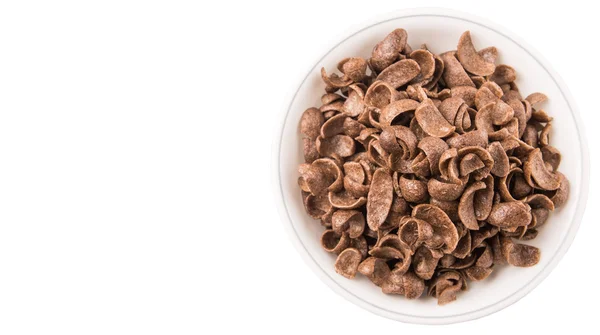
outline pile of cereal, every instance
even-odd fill
[[[468,280],[480,281],[488,277],[499,263],[528,268],[540,262],[540,249],[516,242],[534,239],[552,211],[566,202],[570,186],[564,175],[557,171],[561,158],[560,151],[548,144],[552,118],[536,107],[547,99],[543,93],[533,93],[523,99],[517,87],[515,70],[506,64],[494,65],[499,51],[493,46],[476,51],[468,31],[460,37],[456,50],[435,55],[424,45],[415,51],[408,45],[406,31],[398,28],[376,45],[369,59],[354,57],[341,60],[337,67],[341,75],[320,70],[326,86],[321,107],[306,109],[300,121],[305,161],[299,168],[299,182],[306,211],[326,228],[321,238],[323,249],[337,255],[335,270],[344,277],[353,278],[358,273],[367,277],[385,293],[402,295],[410,299],[419,298],[426,289],[441,305],[455,300],[458,292],[466,289]]]

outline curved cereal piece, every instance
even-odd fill
[[[360,263],[362,259],[362,254],[361,256],[360,251],[354,248],[347,248],[340,253],[335,261],[334,268],[337,273],[345,277],[350,279],[354,278],[357,272]]]
[[[475,194],[474,201],[474,205],[475,215],[478,221],[485,221],[488,217],[490,213],[493,204],[494,192],[494,177],[490,175],[483,179],[486,186],[484,190],[478,190]]]
[[[552,202],[554,203],[555,207],[561,207],[565,203],[569,196],[570,190],[570,184],[568,180],[562,173],[558,172],[557,173],[559,176],[560,184],[559,188],[555,191],[551,198]]]
[[[361,164],[357,162],[347,162],[343,164],[344,172],[344,176],[343,180],[344,188],[349,194],[356,198],[359,198],[367,195],[370,185],[367,183],[365,170]]]
[[[428,98],[434,99],[438,99],[442,101],[451,97],[452,97],[452,95],[451,90],[446,88],[441,90],[442,91],[431,91],[425,88],[422,88],[423,91]]]
[[[352,195],[345,190],[341,192],[329,192],[328,197],[329,201],[333,207],[340,209],[352,209],[359,208],[367,202],[366,198],[362,196],[357,198]]]
[[[476,75],[485,76],[493,74],[496,68],[494,64],[486,61],[475,49],[472,42],[471,36],[469,31],[465,31],[460,37],[457,48],[457,57],[465,70]]]
[[[354,154],[355,150],[355,143],[353,139],[349,136],[343,135],[337,135],[327,138],[318,137],[316,140],[316,147],[318,151],[322,156],[331,157],[335,154],[341,157],[348,157]]]
[[[418,76],[421,70],[418,63],[411,59],[404,59],[406,60],[401,60],[389,66],[382,70],[377,77],[376,80],[380,80],[386,82],[396,89],[406,84]]]
[[[361,130],[360,134],[356,137],[355,138],[356,141],[363,145],[364,149],[369,147],[369,143],[373,140],[378,140],[379,138],[379,134],[380,130],[376,128],[367,128],[362,130]]]
[[[478,230],[479,226],[477,220],[474,207],[474,199],[475,193],[479,190],[483,190],[486,188],[486,184],[483,182],[475,182],[466,188],[460,199],[458,210],[458,214],[460,218],[462,223],[470,230]]]
[[[434,233],[432,238],[425,244],[438,249],[441,245],[441,250],[445,253],[451,253],[456,247],[459,239],[457,229],[446,213],[436,206],[428,204],[421,204],[414,207],[412,212],[412,216],[418,219],[428,222],[433,228]]]
[[[364,236],[360,235],[362,236],[356,237],[358,238],[351,239],[349,246],[349,247],[357,249],[360,252],[363,259],[367,257],[368,255],[368,245],[366,240]]]
[[[492,168],[494,162],[489,152],[481,147],[475,146],[468,146],[458,150],[458,160],[462,162],[467,155],[472,154],[476,156],[481,163],[483,163],[483,167],[481,167],[469,173],[477,180],[481,180],[489,175]]]
[[[537,209],[541,208],[546,209],[552,212],[555,208],[554,204],[549,197],[543,194],[534,194],[527,196],[524,200],[524,202],[528,204],[533,209]]]
[[[348,86],[352,83],[352,79],[351,79],[347,77],[339,77],[337,74],[333,73],[332,74],[328,76],[326,71],[324,67],[322,67],[321,70],[321,76],[323,80],[328,87],[337,88],[335,89],[340,88]]]
[[[540,103],[544,102],[549,99],[548,98],[545,94],[537,92],[536,92],[527,96],[525,99],[526,100],[532,105],[540,104]]]
[[[459,236],[461,236],[457,245],[456,249],[453,251],[452,256],[457,257],[455,258],[463,259],[468,256],[471,252],[472,241],[471,236],[470,230],[469,230],[461,224],[458,224],[457,227],[460,232]]]
[[[517,118],[518,122],[518,137],[522,136],[525,130],[526,124],[527,126],[527,121],[525,113],[525,108],[521,100],[517,99],[508,99],[506,102],[513,110],[514,117]]]
[[[428,136],[425,132],[421,127],[417,121],[417,119],[413,117],[410,123],[409,127],[411,130],[416,136],[419,141]]]
[[[428,192],[432,198],[439,200],[446,201],[453,201],[457,199],[462,195],[465,188],[467,179],[465,177],[465,182],[455,183],[450,183],[439,180],[435,178],[432,178],[428,180],[427,186]]]
[[[495,236],[500,231],[497,227],[489,225],[485,225],[476,231],[470,231],[471,235],[471,253],[478,247],[486,240]]]
[[[382,109],[389,104],[399,99],[398,93],[394,87],[383,81],[376,81],[366,90],[364,101],[367,107],[374,107]]]
[[[322,194],[315,196],[307,192],[303,192],[303,203],[306,211],[312,218],[317,219],[321,219],[325,215],[332,210],[332,206],[325,194]]]
[[[387,165],[391,170],[396,171],[403,173],[415,173],[412,169],[411,164],[412,160],[409,159],[405,160],[401,159],[401,158],[398,154],[392,153],[387,158]]]
[[[426,92],[421,86],[415,85],[408,85],[405,92],[407,93],[410,99],[421,102],[428,98],[429,97]],[[430,91],[430,95],[432,94]]]
[[[466,257],[462,259],[458,258],[455,257],[455,261],[449,266],[446,268],[451,269],[460,270],[465,269],[474,265],[476,261],[476,255],[475,253],[471,253],[466,256]]]
[[[458,150],[455,148],[450,148],[442,153],[440,157],[439,164],[439,170],[442,178],[452,183],[461,183],[461,179],[459,178],[458,159]]]
[[[479,50],[478,53],[486,62],[494,64],[498,56],[498,51],[496,47],[492,46]]]
[[[420,86],[426,83],[433,77],[435,70],[435,59],[432,53],[423,49],[419,49],[412,52],[409,57],[414,60],[418,64],[420,68],[420,72],[415,78],[410,81],[411,84],[419,85]]]
[[[491,115],[492,121],[494,125],[504,125],[508,123],[512,119],[514,115],[514,110],[507,104],[501,100],[497,100],[493,106],[491,111]]]
[[[439,208],[454,222],[459,222],[460,220],[458,216],[458,201],[446,201],[440,200],[433,198],[430,199],[430,204],[435,206]]]
[[[538,132],[534,124],[528,124],[527,125],[524,132],[522,136],[522,140],[527,144],[535,148],[536,147],[538,146]]]
[[[486,82],[479,88],[475,95],[474,103],[478,110],[480,110],[484,106],[490,103],[495,102],[500,99],[503,95],[503,91],[496,83],[492,82]]]
[[[429,136],[420,140],[417,146],[421,151],[425,158],[427,163],[427,167],[431,173],[435,175],[439,174],[439,161],[442,154],[445,151],[449,148],[447,144],[442,140],[438,138]],[[413,164],[417,161],[417,158],[414,159]],[[424,160],[423,157],[420,159]]]
[[[404,272],[394,269],[382,286],[382,292],[388,294],[397,294],[404,295],[408,299],[415,299],[421,296],[425,289],[424,281],[412,272]]]
[[[359,136],[362,131],[363,130],[367,127],[352,118],[348,117],[344,120],[342,127],[343,127],[343,133],[353,138]]]
[[[344,96],[343,98],[341,95],[334,93],[326,93],[321,97],[321,101],[322,105],[327,105],[332,103],[338,100],[344,100]]]
[[[398,231],[398,235],[401,241],[408,245],[412,250],[416,250],[416,248],[426,241],[432,238],[433,234],[433,229],[430,224],[422,220],[406,216],[401,221],[401,225]]]
[[[445,119],[429,98],[419,105],[415,112],[415,118],[425,133],[431,136],[442,138],[447,136],[454,132],[455,128]]]
[[[503,64],[497,66],[493,74],[490,76],[489,80],[495,82],[499,85],[507,84],[516,80],[516,71],[510,66]]]
[[[377,231],[379,227],[383,224],[390,210],[393,198],[393,186],[392,179],[389,173],[384,169],[379,168],[375,171],[368,195],[366,207],[367,217],[367,223],[371,229]]]
[[[452,88],[451,89],[451,96],[454,97],[462,99],[469,107],[474,107],[475,105],[475,100],[476,94],[478,91],[478,89],[472,86],[456,86]]]
[[[551,123],[547,123],[544,127],[540,133],[539,141],[539,145],[543,147],[543,146],[547,146],[549,143],[549,135],[552,126]]]
[[[381,167],[386,167],[388,164],[388,160],[390,155],[381,147],[379,140],[373,140],[369,142],[367,150],[367,154],[370,162],[377,165]]]
[[[423,178],[429,177],[431,173],[429,160],[428,161],[425,153],[421,152],[419,152],[419,154],[412,161],[410,166],[416,177]]]
[[[368,107],[364,114],[368,117],[368,124],[378,129],[381,129],[382,127],[379,121],[381,110],[377,108],[372,108]]]
[[[413,262],[412,264],[415,274],[422,279],[427,280],[432,278],[436,268],[440,259],[438,254],[434,254],[431,249],[424,246],[420,246],[416,251],[413,257]]]
[[[429,90],[433,89],[439,81],[444,71],[444,62],[438,55],[434,55],[435,66],[434,73],[431,79],[427,84],[423,85],[423,87]]]
[[[331,253],[339,254],[350,245],[350,239],[347,234],[340,234],[342,235],[336,233],[332,230],[325,230],[321,237],[321,244],[324,250]]]
[[[414,203],[422,203],[426,201],[429,197],[427,190],[427,184],[424,182],[417,179],[410,179],[402,175],[399,179],[399,187],[401,191],[403,197],[406,201]]]
[[[499,142],[492,142],[488,147],[488,151],[493,160],[494,164],[490,172],[494,175],[498,177],[503,177],[508,175],[510,169],[508,156]]]
[[[410,265],[412,252],[409,247],[402,242],[396,234],[389,234],[380,238],[377,244],[369,252],[370,255],[374,257],[391,260],[400,260],[399,264],[397,264],[396,268],[406,272]]]
[[[308,138],[304,138],[302,139],[303,147],[303,155],[306,163],[311,163],[315,160],[319,158],[319,156],[320,156],[316,147],[315,141],[312,140]]]
[[[485,268],[477,266],[473,266],[464,270],[463,271],[465,277],[471,280],[476,281],[480,281],[486,279],[493,271],[494,270],[490,267],[491,268]]]
[[[300,171],[302,180],[303,179],[307,189],[314,195],[320,194],[326,191],[339,191],[343,185],[343,174],[340,168],[333,160],[325,158],[314,160],[310,166],[302,165]]]
[[[448,147],[460,149],[467,147],[476,146],[483,148],[486,148],[488,144],[488,133],[482,130],[475,130],[473,131],[467,132],[461,135],[457,135],[449,138],[445,142],[450,146]]]
[[[344,121],[349,118],[344,114],[338,114],[328,119],[328,120],[323,123],[319,133],[322,138],[327,138],[332,137],[336,135],[344,133]]]
[[[438,299],[437,304],[441,306],[449,303],[456,300],[456,294],[463,289],[464,282],[465,282],[459,272],[455,271],[446,271],[438,275],[429,286],[429,295],[433,296]]]
[[[481,76],[470,76],[470,78],[473,82],[474,83],[476,88],[478,88],[482,86],[486,81],[485,77]]]
[[[300,122],[300,131],[302,135],[314,141],[319,136],[321,127],[325,121],[322,113],[318,109],[314,108],[308,108],[302,115]]]
[[[516,201],[514,202],[503,202],[494,204],[490,213],[487,219],[488,223],[500,228],[510,228],[522,226],[527,226],[532,220],[531,208],[523,202]]]
[[[370,61],[371,66],[375,72],[380,72],[395,62],[401,52],[405,50],[407,45],[407,32],[403,29],[397,29],[393,31],[374,47]]]
[[[462,105],[466,105],[463,99],[459,97],[455,97],[453,96],[442,101],[439,107],[439,112],[443,115],[446,120],[452,124],[455,124],[456,117],[459,109]]]
[[[364,101],[365,95],[362,89],[356,84],[353,84],[348,87],[349,91],[348,98],[344,102],[342,109],[342,113],[348,116],[352,117],[356,117],[362,114],[366,110],[366,105]]]
[[[548,115],[545,111],[541,110],[536,110],[538,111],[533,111],[531,117],[532,120],[544,123],[549,122],[550,122],[554,119]]]
[[[452,266],[456,261],[456,257],[450,254],[444,254],[442,258],[440,259],[439,263],[439,267],[442,269],[446,269]]]
[[[376,285],[381,287],[387,279],[391,273],[389,267],[386,262],[382,259],[374,257],[368,257],[359,264],[358,268],[358,272],[364,275],[372,281]]]
[[[410,129],[404,126],[397,125],[399,126],[389,126],[385,127],[380,135],[380,139],[379,141],[383,149],[390,153],[396,154],[401,159],[412,159],[416,155],[417,139]]]
[[[410,120],[409,117],[412,116],[408,113],[416,110],[420,103],[411,99],[402,99],[390,103],[381,110],[379,121],[382,126],[389,126],[393,124],[391,123],[398,124],[406,123]]]
[[[532,192],[533,188],[527,183],[523,176],[523,171],[519,168],[512,168],[509,173],[507,177],[501,178],[499,182],[498,191],[503,201],[516,201],[516,199],[520,199],[528,195]]]
[[[462,86],[468,86],[475,87],[475,85],[469,77],[465,70],[459,61],[456,57],[456,52],[452,51],[443,53],[439,56],[443,62],[444,66],[442,77],[447,87],[451,89],[455,87]]]
[[[557,190],[560,186],[560,176],[557,174],[548,170],[544,163],[541,151],[536,148],[528,154],[523,166],[524,178],[531,187],[538,188],[545,190]]]
[[[557,171],[558,167],[560,164],[562,157],[559,151],[554,147],[550,145],[546,145],[540,148],[540,150],[542,154],[543,161],[548,164],[552,167],[552,171]]]
[[[366,74],[367,67],[367,63],[365,59],[358,57],[354,57],[350,58],[346,58],[339,62],[337,66],[338,70],[344,74],[346,78],[348,78],[354,82],[361,82],[365,78]]]
[[[500,236],[500,242],[502,249],[502,253],[509,264],[514,266],[521,267],[529,267],[535,265],[539,262],[541,255],[540,251],[537,247],[522,244],[518,244],[514,243],[510,237]]]

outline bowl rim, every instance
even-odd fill
[[[321,280],[329,286],[332,290],[349,301],[377,315],[398,321],[419,324],[448,324],[462,322],[483,317],[508,307],[528,294],[548,276],[560,261],[571,245],[580,226],[587,202],[589,183],[589,150],[583,122],[580,117],[577,106],[571,93],[561,77],[554,70],[546,59],[536,50],[508,29],[487,19],[465,12],[445,8],[433,7],[422,7],[394,11],[378,15],[370,19],[352,27],[336,39],[336,43],[331,47],[327,44],[317,60],[313,62],[303,79],[295,86],[295,90],[286,101],[285,113],[280,115],[272,143],[272,150],[271,173],[274,196],[279,214],[289,238],[305,262]],[[511,295],[496,303],[482,308],[478,310],[455,315],[438,317],[410,315],[400,313],[384,309],[360,298],[341,286],[323,270],[316,260],[312,257],[296,232],[285,203],[281,180],[281,141],[288,115],[299,90],[322,59],[340,44],[361,31],[384,22],[399,18],[425,16],[444,17],[462,20],[489,28],[509,39],[518,45],[533,58],[552,78],[564,97],[575,122],[580,145],[582,161],[581,168],[581,183],[574,214],[568,231],[561,244],[552,257],[551,261],[530,281]]]

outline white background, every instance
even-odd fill
[[[272,196],[270,181],[271,139],[295,86],[325,48],[341,37],[348,28],[379,14],[418,3],[401,1],[301,1],[272,2],[128,1],[8,1],[0,3],[0,334],[201,334],[267,332],[309,334],[399,333],[430,334],[496,333],[570,331],[580,327],[597,330],[598,273],[597,259],[600,230],[597,220],[598,181],[593,170],[587,212],[572,247],[552,274],[529,295],[503,311],[469,323],[438,327],[403,324],[370,314],[330,291],[301,260],[282,229]],[[540,51],[570,87],[587,127],[592,167],[597,165],[598,86],[597,39],[600,23],[591,4],[563,3],[559,6],[546,6],[550,2],[418,1],[419,6],[446,6],[480,15],[508,27]]]

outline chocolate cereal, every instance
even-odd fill
[[[455,301],[470,281],[482,281],[503,266],[529,267],[537,264],[542,256],[541,249],[523,243],[542,233],[552,211],[564,205],[569,197],[569,181],[559,170],[562,155],[551,143],[553,118],[541,108],[553,102],[550,97],[535,91],[524,98],[516,83],[517,71],[508,64],[495,64],[500,52],[494,46],[478,49],[469,31],[460,36],[455,50],[435,55],[425,45],[413,50],[408,43],[408,33],[403,29],[396,29],[375,45],[369,59],[350,55],[339,62],[336,70],[320,69],[325,91],[321,98],[321,106],[308,108],[301,117],[299,128],[305,163],[300,165],[298,183],[306,212],[325,228],[320,241],[324,250],[334,255],[336,272],[349,279],[362,274],[386,294],[402,295],[409,300],[433,295],[440,306]]]

